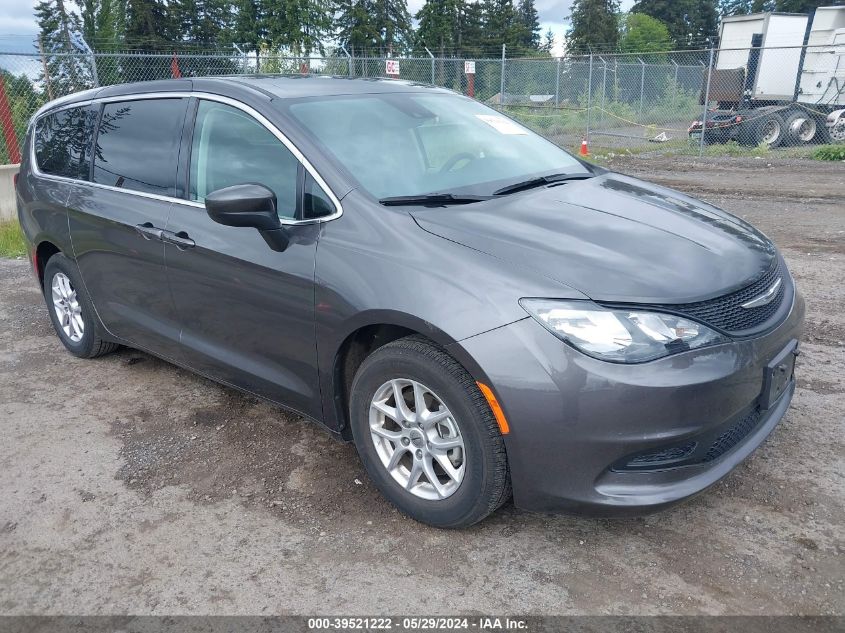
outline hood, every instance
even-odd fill
[[[749,284],[770,269],[776,253],[773,245],[763,234],[741,220],[717,208],[674,191],[618,174],[609,173],[582,181],[572,181],[469,205],[415,210],[411,214],[423,230],[511,263],[527,266],[598,301],[649,303],[684,303],[717,297]]]

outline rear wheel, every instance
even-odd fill
[[[95,316],[93,306],[84,288],[75,263],[62,254],[58,253],[50,258],[45,268],[44,277],[44,295],[51,321],[60,340],[73,355],[83,358],[93,358],[113,351],[119,347],[117,344],[104,340],[99,323]]]
[[[503,439],[489,405],[466,370],[442,349],[420,337],[407,337],[381,347],[365,360],[356,374],[351,390],[350,407],[351,428],[356,447],[369,477],[389,501],[414,519],[437,527],[454,528],[472,525],[500,507],[510,497],[510,481]]]
[[[816,139],[818,132],[818,126],[816,118],[803,110],[797,110],[790,113],[785,119],[786,139],[789,145],[800,145],[812,143]]]
[[[770,148],[774,148],[778,147],[784,143],[786,136],[785,132],[786,128],[784,119],[776,112],[760,114],[742,124],[745,128],[740,135],[740,139],[746,144],[754,146],[764,145]]]

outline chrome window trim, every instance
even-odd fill
[[[91,186],[102,189],[124,193],[196,208],[205,208],[204,204],[192,200],[116,187],[99,183],[43,173],[39,169],[35,154],[35,136],[34,131],[38,118],[70,108],[94,104],[153,99],[182,98],[194,97],[228,105],[244,112],[261,124],[288,149],[330,198],[335,208],[335,213],[318,218],[299,220],[280,218],[280,222],[284,225],[312,224],[326,222],[339,218],[343,213],[341,202],[316,169],[298,148],[271,122],[252,107],[233,98],[200,91],[173,91],[171,92],[151,92],[95,98],[64,104],[38,112],[33,118],[31,124],[33,131],[31,135],[30,152],[31,169],[36,176],[50,180]]]

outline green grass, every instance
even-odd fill
[[[816,148],[811,157],[816,160],[827,161],[845,161],[845,145],[838,144],[840,145],[824,145]]]
[[[26,255],[26,246],[22,232],[19,223],[15,220],[12,221],[0,222],[0,257],[11,258],[20,257]]]

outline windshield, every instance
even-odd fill
[[[536,175],[555,173],[588,174],[588,170],[572,156],[523,126],[472,99],[450,94],[389,93],[315,98],[294,102],[289,105],[289,112],[317,142],[330,154],[373,196],[380,199],[398,196],[412,196],[443,192],[479,195],[490,195],[504,185],[521,181]]]

